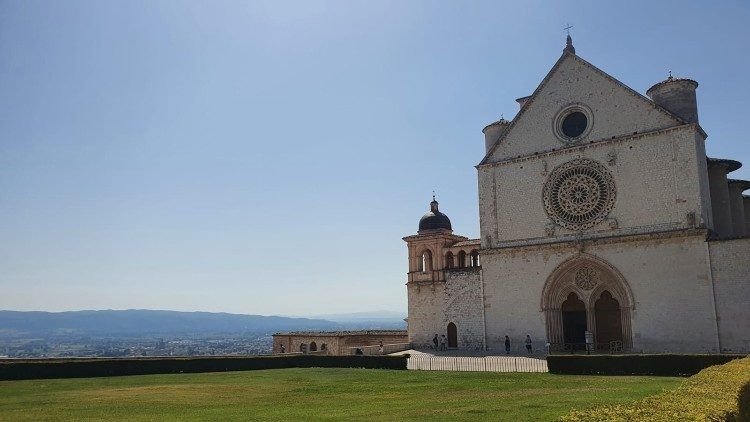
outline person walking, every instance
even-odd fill
[[[510,341],[509,336],[506,335],[505,337],[505,341],[504,342],[506,354],[510,354],[511,345]]]
[[[381,339],[379,342],[379,353],[382,355],[384,352],[384,347],[383,342]]]
[[[433,340],[432,339],[434,346],[434,350],[438,350],[439,341],[438,336],[438,334],[435,334]]]
[[[442,335],[440,339],[440,348],[439,350],[443,351],[447,350],[446,342],[447,344],[446,336],[444,335]]]
[[[282,354],[285,353],[285,346],[282,344],[280,344],[280,351]]]
[[[527,334],[525,342],[525,346],[527,350],[527,352],[530,356],[532,353],[532,341],[529,334],[528,336]]]

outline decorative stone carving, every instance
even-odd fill
[[[543,187],[543,200],[546,213],[557,224],[571,230],[582,230],[592,227],[604,220],[613,208],[616,196],[616,189],[612,175],[605,166],[595,161],[583,158],[579,158],[563,164],[553,169]]]
[[[610,229],[615,230],[619,228],[619,223],[617,219],[615,218],[608,218],[607,220]]]
[[[555,224],[553,223],[547,223],[545,227],[545,234],[547,237],[551,237],[555,235]]]
[[[574,281],[577,286],[582,289],[586,290],[590,290],[594,288],[599,282],[599,274],[593,268],[589,267],[582,267],[577,270],[574,276]]]

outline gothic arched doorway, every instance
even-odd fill
[[[604,346],[616,341],[622,342],[622,329],[621,312],[619,303],[608,290],[604,290],[596,301],[594,306],[595,312],[596,341]]]
[[[585,343],[585,330],[594,333],[594,341],[599,347],[608,349],[614,344],[626,350],[632,346],[631,312],[634,308],[633,296],[627,281],[617,269],[602,259],[592,255],[581,253],[559,264],[548,277],[542,290],[541,309],[545,314],[547,337],[551,351],[569,349],[566,345],[572,343]]]
[[[456,325],[452,322],[450,322],[447,327],[447,342],[448,347],[454,348],[458,347],[457,342],[457,329]]]
[[[587,330],[587,316],[585,304],[576,293],[571,292],[561,306],[561,311],[562,315],[564,343],[566,347],[575,350],[581,350],[585,348],[585,333]]]

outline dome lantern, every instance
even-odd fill
[[[446,215],[439,211],[438,204],[433,193],[433,199],[430,203],[430,211],[423,216],[420,220],[418,234],[424,234],[442,231],[452,232],[452,229],[450,219]]]

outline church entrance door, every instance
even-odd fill
[[[622,332],[621,313],[619,302],[613,297],[609,291],[605,290],[601,294],[599,298],[595,303],[595,314],[596,336],[596,341],[599,347],[610,348],[611,342],[623,342]]]
[[[584,303],[576,294],[571,292],[561,306],[563,325],[563,329],[564,341],[566,348],[570,348],[573,350],[581,350],[585,349],[585,334],[587,327],[586,309]]]
[[[447,329],[447,342],[448,347],[455,348],[457,347],[457,328],[455,324],[451,322],[451,323],[448,324]]]

